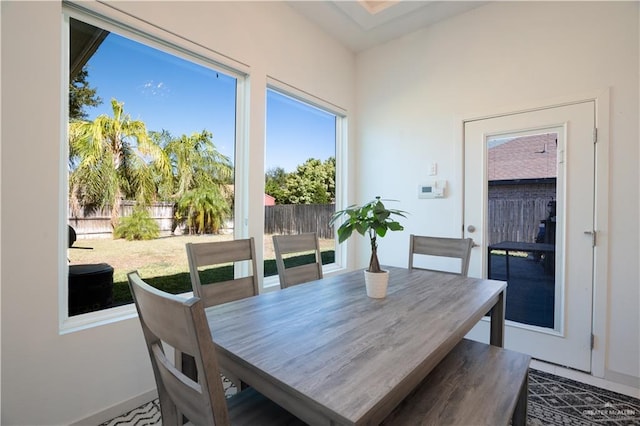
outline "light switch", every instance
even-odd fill
[[[437,164],[436,162],[432,162],[429,164],[428,171],[428,175],[433,176],[437,175]]]

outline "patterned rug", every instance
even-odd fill
[[[530,369],[529,376],[528,418],[527,426],[564,425],[588,426],[595,425],[640,425],[640,400],[621,394],[578,382],[572,380],[536,370]]]
[[[530,368],[529,375],[528,426],[600,426],[604,425],[619,426],[640,425],[640,400],[621,394],[578,382]],[[104,423],[99,426],[151,426],[161,425],[161,418],[158,400],[156,399],[114,419]],[[224,378],[225,391],[228,397],[236,393],[237,388]]]

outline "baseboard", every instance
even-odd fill
[[[640,378],[621,373],[607,369],[605,369],[605,378],[611,381],[629,386],[640,390]]]
[[[640,399],[640,389],[629,385],[613,381],[610,379],[595,377],[587,373],[552,364],[537,360],[532,360],[530,366],[537,370],[549,373],[601,388],[632,397]]]
[[[153,400],[158,397],[156,388],[133,398],[114,405],[106,409],[78,421],[71,423],[70,426],[99,425],[130,411]]]

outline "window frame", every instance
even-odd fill
[[[336,192],[335,207],[337,211],[345,208],[347,196],[346,186],[347,142],[347,111],[334,104],[288,84],[275,78],[268,76],[265,91],[265,127],[266,125],[266,97],[269,90],[276,92],[335,116],[336,120],[335,139],[335,150],[336,172],[335,178]],[[336,236],[334,263],[323,265],[323,275],[330,275],[347,269],[347,251],[345,245],[339,244]],[[279,288],[279,279],[277,274],[269,277],[263,277],[263,289],[268,292]],[[265,131],[265,157],[268,143]],[[265,163],[265,174],[266,172],[266,160]]]
[[[235,207],[234,212],[234,236],[239,239],[247,235],[248,190],[247,167],[245,159],[249,153],[249,143],[247,125],[249,99],[248,94],[249,75],[247,66],[189,40],[176,35],[127,15],[121,14],[108,5],[92,4],[92,10],[76,4],[64,3],[61,20],[62,30],[61,52],[62,59],[61,100],[62,108],[60,146],[60,201],[59,250],[58,299],[59,333],[65,334],[93,327],[129,319],[138,316],[133,303],[73,316],[68,316],[68,260],[66,254],[67,249],[68,197],[68,111],[69,81],[70,17],[106,30],[190,62],[230,75],[236,79],[236,114],[234,160]]]

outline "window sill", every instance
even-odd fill
[[[137,318],[137,313],[134,303],[115,307],[65,318],[61,318],[59,330],[60,335],[68,334],[96,327],[131,319],[132,318]],[[193,296],[193,292],[187,292],[178,295],[187,299]]]

